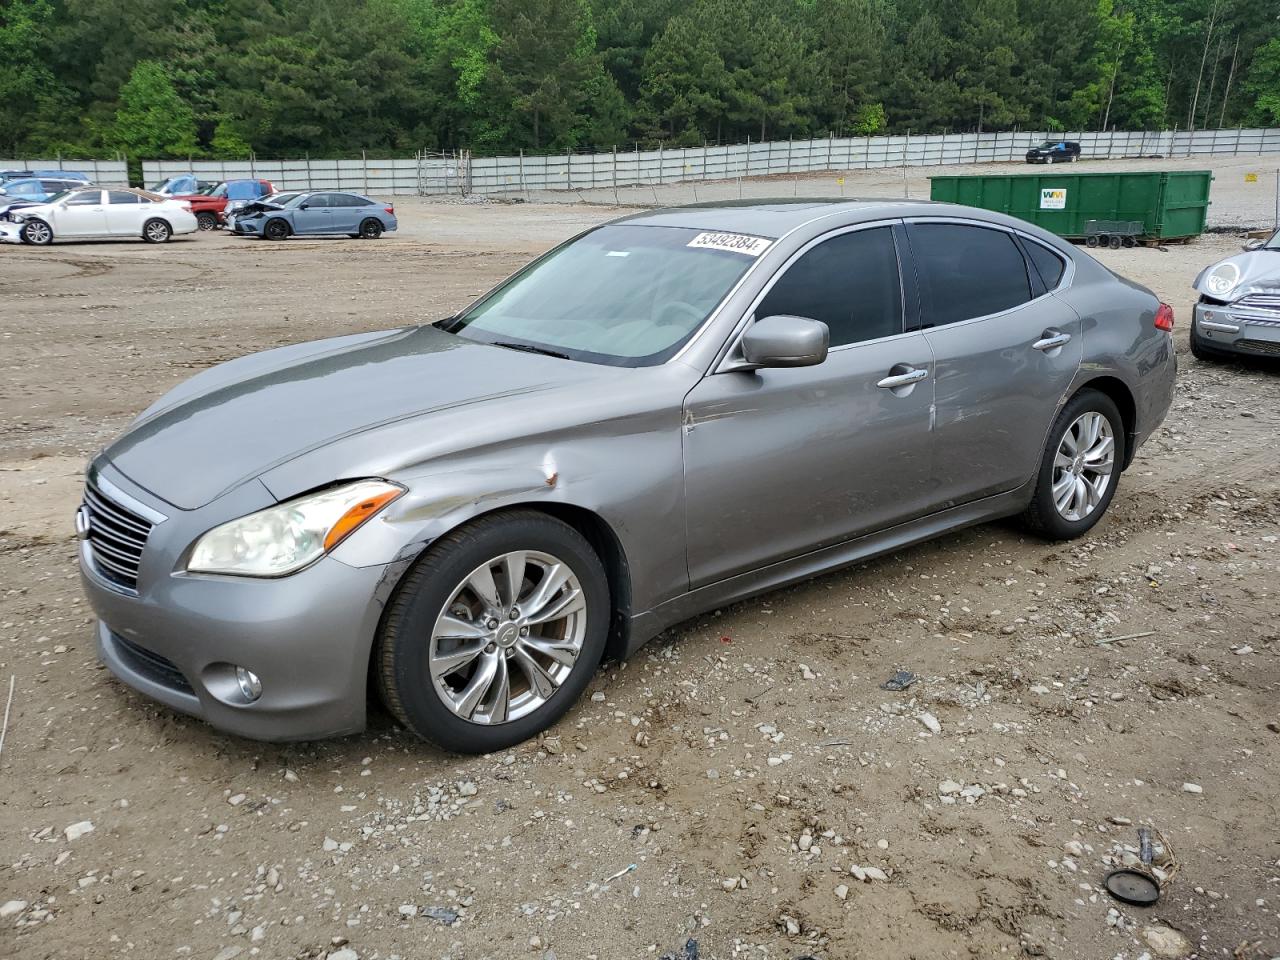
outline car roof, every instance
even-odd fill
[[[1026,227],[1025,222],[989,211],[952,204],[904,198],[869,198],[793,199],[774,199],[709,202],[654,210],[626,216],[612,222],[640,225],[684,227],[709,231],[742,233],[774,239],[822,220],[829,220],[832,226],[920,215],[961,216],[1004,226]]]

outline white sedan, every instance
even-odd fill
[[[166,242],[172,235],[191,233],[197,231],[197,222],[188,202],[170,199],[135,189],[100,189],[95,187],[68,191],[55,196],[45,203],[12,211],[9,221],[0,221],[0,241],[45,245],[52,243],[54,239],[132,237],[155,243]]]

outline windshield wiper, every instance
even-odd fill
[[[505,348],[544,355],[561,359],[572,359],[566,354],[542,347],[529,344],[501,341],[493,341],[492,345]]]

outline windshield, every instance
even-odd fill
[[[1037,149],[1049,149],[1054,147],[1062,141],[1045,141],[1038,145]]]
[[[1264,249],[1276,250],[1280,250],[1280,230],[1277,230],[1264,245]]]
[[[43,203],[50,204],[55,203],[70,196],[74,191],[70,189],[64,189],[53,194],[46,199]]]
[[[213,197],[221,197],[227,194],[227,187],[226,183],[218,183],[207,186],[199,192],[202,195]]]
[[[740,235],[709,233],[695,229],[621,224],[601,227],[551,252],[496,289],[465,313],[441,326],[471,339],[526,349],[534,348],[573,359],[622,366],[652,365],[667,360],[694,334],[769,243],[765,240]]]

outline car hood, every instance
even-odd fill
[[[599,378],[607,368],[505,349],[472,341],[426,326],[312,342],[251,355],[208,370],[170,392],[148,410],[104,454],[118,470],[155,495],[181,509],[194,509],[279,465],[338,440],[437,411],[547,390],[564,384]],[[344,477],[317,477],[317,485]]]
[[[1196,291],[1218,301],[1233,302],[1252,294],[1280,295],[1280,249],[1264,249],[1240,253],[1206,267],[1196,278],[1193,285]],[[1238,274],[1238,278],[1232,287],[1224,291],[1213,291],[1208,288],[1207,280],[1213,272],[1224,266],[1234,267]]]

